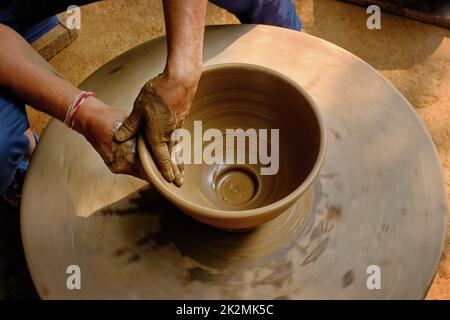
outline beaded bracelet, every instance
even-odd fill
[[[70,128],[73,129],[75,125],[76,115],[82,103],[88,98],[95,95],[94,93],[85,91],[83,91],[75,97],[73,101],[68,108],[66,112],[64,123]]]

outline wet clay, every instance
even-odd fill
[[[209,164],[204,161],[199,164],[185,164],[184,184],[180,187],[166,182],[164,178],[158,171],[148,149],[140,145],[139,150],[143,166],[149,176],[150,180],[169,200],[196,219],[214,226],[226,229],[246,229],[255,227],[275,217],[289,209],[313,181],[319,170],[324,154],[324,140],[323,125],[315,103],[304,90],[289,79],[273,70],[249,64],[226,64],[213,66],[204,70],[189,114],[184,123],[184,128],[194,137],[199,134],[198,122],[205,133],[208,129],[216,129],[223,133],[223,139],[205,140],[201,146],[191,143],[189,153],[197,156],[209,147],[218,150],[216,156],[221,159],[229,160],[228,156],[224,156],[229,139],[233,147],[231,160],[237,160],[239,153],[244,155],[244,163],[238,164],[226,162]],[[239,143],[237,138],[234,142],[230,129],[254,130],[256,134],[254,139],[245,136],[245,143]],[[268,168],[260,154],[262,148],[268,149],[276,165],[270,164],[278,170],[272,174],[262,174]],[[257,163],[250,163],[250,153],[258,155]],[[277,209],[270,206],[277,203]]]
[[[213,184],[219,198],[229,205],[242,205],[252,200],[259,189],[259,182],[253,173],[247,170],[238,168],[228,170],[222,173],[216,179]]]

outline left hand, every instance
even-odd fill
[[[85,102],[87,105],[80,109],[78,125],[75,129],[83,135],[100,155],[108,167],[113,173],[128,174],[142,179],[147,180],[147,176],[141,164],[137,151],[137,145],[136,138],[130,139],[121,143],[114,140],[114,134],[120,126],[126,119],[126,112],[106,105],[94,97],[91,97]]]

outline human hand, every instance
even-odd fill
[[[176,129],[181,127],[184,120],[189,111],[197,87],[199,76],[194,76],[190,79],[186,78],[179,78],[175,79],[164,74],[161,74],[144,85],[134,103],[133,110],[122,126],[118,129],[114,135],[114,139],[119,143],[123,143],[131,139],[136,138],[141,127],[144,131],[144,136],[151,149],[156,162],[166,180],[174,183],[179,186],[183,184],[184,169],[182,161],[171,156],[176,145],[178,143],[172,139],[172,134]]]
[[[114,173],[131,175],[142,179],[147,180],[147,176],[141,164],[137,151],[137,142],[136,138],[129,139],[121,143],[114,140],[114,134],[121,125],[126,119],[126,113],[119,109],[113,108],[92,97],[86,100],[85,104],[80,110],[77,123],[75,129],[83,135],[100,155],[110,170]]]

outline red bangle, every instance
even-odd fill
[[[66,114],[64,122],[69,128],[73,129],[75,125],[76,120],[76,116],[81,105],[86,99],[92,96],[95,96],[95,94],[91,92],[82,91],[79,95],[76,96],[72,103],[68,108],[66,112]]]

